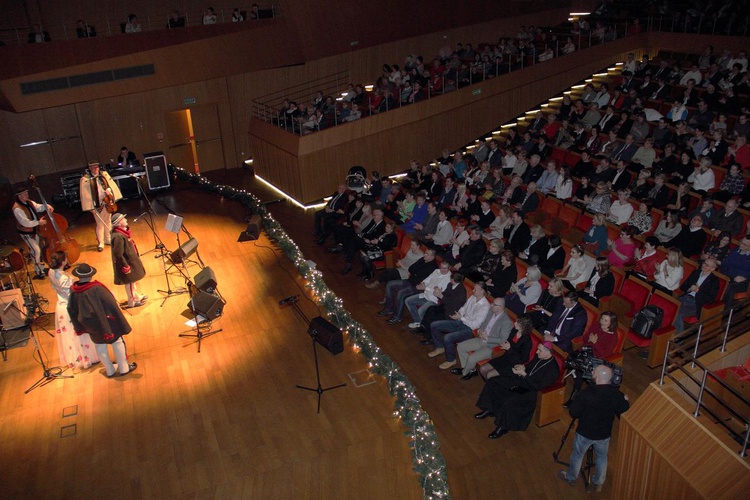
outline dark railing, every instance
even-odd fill
[[[678,388],[696,403],[693,415],[697,419],[703,411],[728,431],[741,447],[739,455],[745,458],[750,442],[750,420],[747,416],[750,412],[750,401],[713,372],[698,359],[702,356],[717,349],[725,353],[728,340],[747,334],[750,309],[750,301],[744,301],[734,308],[707,319],[702,323],[685,331],[669,341],[662,368],[659,384],[663,386],[667,377]],[[720,418],[714,411],[717,406],[732,415],[731,419]],[[713,328],[704,328],[704,324],[718,324]],[[722,391],[711,389],[713,384],[720,386]],[[725,394],[731,394],[732,402],[725,398]],[[720,315],[722,321],[716,321]]]
[[[389,85],[376,89],[374,85],[366,85],[359,111],[362,118],[402,107],[418,101],[430,99],[455,90],[483,82],[488,79],[593,46],[649,31],[744,35],[748,32],[750,16],[735,19],[728,25],[719,19],[708,23],[700,19],[696,22],[677,15],[669,17],[645,17],[635,22],[634,18],[622,19],[592,19],[590,29],[581,29],[577,23],[566,26],[546,29],[544,41],[524,43],[523,49],[518,50],[519,45],[514,45],[518,53],[503,54],[502,62],[480,63],[464,60],[461,68],[449,71],[435,79],[431,78],[428,85],[413,97],[407,88]],[[253,117],[277,125],[293,133],[301,135],[344,123],[351,120],[343,120],[339,118],[344,97],[336,97],[336,106],[319,120],[300,119],[291,121],[278,118],[277,111],[285,98],[294,93],[293,89],[285,89],[276,93],[278,97],[275,103],[267,95],[253,101]],[[343,96],[347,93],[350,82],[346,80],[341,86],[323,95]],[[308,96],[316,90],[312,84],[304,84],[297,87],[308,87]],[[477,52],[486,55],[479,50],[484,44],[477,46]],[[494,45],[489,52],[494,58]],[[388,91],[388,97],[382,97]]]
[[[177,11],[177,19],[181,19],[178,27],[170,28],[170,13],[138,17],[141,32],[154,31],[168,29],[179,29],[184,26],[202,26],[205,11],[199,11],[183,12]],[[131,12],[123,12],[123,17],[118,19],[84,19],[85,25],[95,28],[96,37],[104,37],[122,34],[128,21],[127,17]],[[42,30],[48,33],[52,42],[78,38],[77,29],[77,20],[71,19],[65,23],[42,26]],[[27,45],[31,30],[29,26],[0,29],[0,42],[6,45]],[[259,5],[259,20],[281,17],[282,13],[281,8],[278,4]],[[216,24],[233,22],[234,7],[215,8]],[[253,22],[250,18],[253,9],[245,8],[239,8],[246,22]]]

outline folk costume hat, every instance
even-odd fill
[[[120,221],[126,217],[126,215],[121,213],[114,213],[111,217],[111,223],[112,227],[115,227]]]
[[[73,275],[80,279],[85,280],[89,280],[96,274],[97,270],[93,267],[86,263],[82,263],[75,267],[75,268],[72,272]]]

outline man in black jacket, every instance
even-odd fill
[[[409,267],[409,278],[404,280],[397,280],[389,281],[386,287],[386,293],[383,303],[385,308],[378,313],[378,316],[385,316],[392,315],[400,303],[402,303],[409,296],[418,292],[415,287],[424,280],[437,268],[437,264],[435,260],[435,250],[430,248],[424,252],[424,256]]]
[[[481,227],[477,225],[472,225],[468,227],[469,239],[468,243],[460,248],[459,255],[453,262],[455,270],[461,270],[462,273],[468,272],[468,270],[479,264],[487,251],[487,245],[482,237],[483,232]]]
[[[679,299],[681,305],[674,322],[675,329],[679,334],[684,328],[684,317],[699,316],[703,305],[717,300],[719,291],[719,280],[713,273],[717,267],[717,263],[714,258],[705,259],[700,269],[695,270],[680,287],[684,294]]]
[[[422,333],[424,338],[420,343],[423,345],[433,345],[431,330],[432,322],[450,319],[450,316],[456,313],[466,302],[468,298],[466,288],[464,285],[464,274],[457,272],[451,274],[451,279],[445,290],[435,290],[434,294],[438,301],[436,306],[429,307],[421,320],[421,325],[416,328],[410,328],[414,334]]]
[[[593,446],[595,454],[595,473],[590,481],[593,492],[601,492],[603,484],[606,478],[608,449],[614,419],[629,409],[628,397],[611,384],[613,374],[612,369],[605,365],[600,365],[593,370],[595,384],[583,390],[571,405],[570,410],[571,417],[579,420],[573,445],[573,450],[570,460],[570,466],[568,470],[560,470],[557,477],[573,486],[578,477],[584,456],[589,447]]]
[[[346,194],[347,187],[342,183],[338,188],[336,192],[332,194],[330,199],[327,203],[324,208],[315,212],[314,217],[315,224],[314,231],[314,236],[318,237],[317,243],[322,245],[330,232],[332,227],[340,216],[346,213],[348,202],[348,198]]]
[[[521,209],[517,209],[512,212],[511,219],[512,224],[505,228],[504,235],[506,242],[506,248],[512,251],[516,255],[528,246],[531,239],[530,229],[523,219],[523,213]]]

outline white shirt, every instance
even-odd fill
[[[674,267],[669,266],[668,260],[665,260],[660,263],[655,274],[655,282],[671,291],[676,290],[679,286],[685,271],[682,266]],[[664,275],[668,273],[668,277]]]
[[[687,182],[692,183],[693,190],[700,191],[698,190],[709,191],[715,187],[715,176],[713,170],[710,168],[703,172],[695,171],[688,177]]]
[[[460,321],[473,330],[479,328],[491,307],[489,302],[486,297],[482,297],[479,301],[472,293],[472,295],[463,306],[459,309]]]
[[[439,300],[434,294],[434,287],[438,287],[442,291],[444,291],[450,281],[451,276],[451,272],[441,273],[440,269],[436,269],[421,283],[425,285],[425,289],[419,296],[420,298],[424,298],[431,302],[437,304]]]

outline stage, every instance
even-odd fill
[[[309,319],[322,314],[290,260],[262,232],[259,241],[237,242],[249,214],[242,205],[180,181],[167,191],[154,194],[155,226],[169,251],[178,248],[176,236],[164,229],[170,210],[184,217],[184,225],[198,241],[197,256],[215,272],[219,290],[227,302],[222,316],[212,324],[224,331],[204,339],[199,354],[193,339],[178,337],[186,330],[188,294],[165,297],[156,290],[168,288],[162,260],[152,252],[142,256],[148,275],[138,286],[150,298],[145,306],[124,311],[134,330],[126,339],[130,360],[138,363],[137,371],[125,377],[107,380],[100,365],[23,394],[42,374],[31,344],[7,351],[8,361],[0,363],[0,441],[2,445],[0,495],[4,498],[68,498],[79,495],[118,498],[420,498],[423,494],[403,424],[393,414],[393,401],[384,377],[368,375],[366,359],[345,343],[344,352],[336,356],[317,346],[323,387],[346,383],[346,387],[323,393],[321,414],[316,414],[317,394],[294,387],[316,385],[313,355],[306,324],[290,307],[279,308],[278,300],[300,294],[299,306]],[[525,432],[513,432],[497,441],[487,439],[492,423],[474,420],[474,404],[483,384],[477,377],[466,382],[442,370],[404,325],[389,326],[376,314],[383,289],[367,290],[359,277],[339,274],[343,261],[312,242],[312,214],[285,202],[267,206],[308,258],[316,262],[329,286],[417,387],[417,395],[437,428],[453,498],[477,498],[509,494],[523,498],[583,498],[583,486],[571,488],[554,477],[560,467],[551,460],[570,419],[539,428],[533,425]],[[71,223],[70,233],[83,247],[81,259],[99,269],[96,278],[108,286],[119,300],[126,299],[123,286],[113,286],[109,247],[98,254],[91,215],[59,206]],[[148,208],[142,199],[122,203],[141,254],[154,248],[155,242],[145,220],[131,221]],[[243,169],[215,180],[253,191],[264,201],[277,198]],[[626,379],[625,391],[633,400],[654,376],[647,372]],[[37,326],[33,329],[52,365],[59,365],[55,341]],[[47,310],[54,311],[55,296],[46,280],[33,282],[50,303]],[[186,285],[182,275],[171,273],[168,284],[173,290]],[[51,314],[39,320],[51,332],[55,330]],[[610,471],[614,470],[615,438],[610,451]],[[192,277],[201,269],[193,263],[186,268]],[[2,220],[3,235],[12,229],[7,218]],[[625,363],[639,363],[632,350]],[[569,457],[570,445],[561,454]]]

